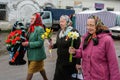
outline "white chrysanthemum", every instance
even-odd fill
[[[72,39],[76,39],[80,36],[79,35],[76,31],[74,33],[73,31],[72,38]]]
[[[73,39],[73,40],[78,38],[79,37],[79,33],[75,32],[77,31],[73,32],[73,31],[69,33],[68,36],[69,37]]]

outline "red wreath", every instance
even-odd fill
[[[22,30],[16,30],[12,32],[8,35],[8,36],[6,41],[5,41],[7,45],[8,46],[12,46],[17,44],[15,43],[19,43],[21,39],[20,36],[22,34]]]

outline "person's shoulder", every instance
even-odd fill
[[[101,41],[105,41],[107,43],[113,42],[112,36],[110,34],[106,33],[105,34],[101,34],[101,37],[99,37],[103,40]]]
[[[43,30],[45,29],[41,26],[40,26],[35,27],[39,30]]]
[[[109,35],[105,35],[107,36],[103,36],[105,37],[103,38],[106,42],[110,42],[113,41],[112,36]]]
[[[110,33],[102,33],[97,37],[102,38],[107,40],[112,39],[112,37]]]
[[[62,29],[59,29],[57,32],[58,35],[60,33]]]
[[[78,31],[78,30],[74,28],[70,31]]]
[[[79,33],[80,32],[76,29],[74,27],[71,31],[75,32],[73,31],[75,31]]]
[[[36,29],[37,32],[44,32],[44,28],[40,26],[37,26]]]
[[[76,30],[77,34],[78,32],[81,38],[81,35],[79,31],[77,29],[73,28],[71,31],[75,32]]]
[[[41,26],[36,26],[37,29],[43,29],[43,27]]]
[[[113,38],[109,35],[105,35],[104,38],[109,39]]]

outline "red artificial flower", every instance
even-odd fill
[[[16,44],[16,40],[14,38],[12,41],[12,45],[15,45]]]
[[[17,32],[20,36],[22,33],[22,31],[20,30],[16,30],[16,34]]]
[[[7,38],[9,39],[13,36],[10,35],[9,34]]]
[[[12,40],[8,39],[5,41],[7,44],[11,43],[11,41]]]
[[[8,36],[6,42],[5,40],[6,44],[15,45],[17,41],[20,41],[21,40],[20,35],[22,34],[22,30],[16,30],[12,32],[10,32],[10,34]]]
[[[18,36],[14,39],[17,41],[20,41],[21,38]]]
[[[14,31],[13,33],[12,31],[10,34],[11,37],[15,35]]]

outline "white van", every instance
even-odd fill
[[[112,33],[112,36],[115,37],[120,38],[120,26],[114,26],[116,27],[109,28]]]

